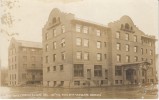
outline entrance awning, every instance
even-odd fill
[[[138,62],[128,63],[119,63],[115,65],[117,66],[122,66],[135,65],[150,65],[150,63],[146,61],[142,62]]]
[[[114,65],[117,66],[126,67],[127,69],[127,67],[131,68],[131,67],[135,66],[135,68],[141,68],[147,70],[149,67],[150,63],[146,61],[142,61],[144,62],[140,62],[126,63],[121,63]]]

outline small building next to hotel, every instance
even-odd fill
[[[19,86],[29,84],[41,84],[42,82],[43,75],[42,70],[42,44],[38,42],[34,42],[19,40],[14,39],[16,38],[12,38],[10,44],[10,45],[8,49],[8,63],[9,61],[8,67],[9,65],[8,74],[8,85],[11,86]]]

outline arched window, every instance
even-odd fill
[[[57,18],[58,22],[60,22],[60,17]]]
[[[56,18],[54,17],[52,22],[55,23],[56,23]]]
[[[129,24],[127,22],[125,25],[125,29],[129,29]]]
[[[124,25],[122,23],[121,25],[121,29],[123,29]]]

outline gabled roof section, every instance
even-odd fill
[[[34,48],[42,48],[42,43],[38,42],[27,41],[23,40],[17,40],[13,37],[10,42],[9,49],[11,46],[12,48],[14,44],[15,47],[16,44],[20,46]]]
[[[121,17],[120,20],[120,21],[130,23],[128,24],[134,25],[134,23],[130,17],[126,15],[125,15]]]
[[[25,47],[38,48],[42,48],[42,43],[38,42],[27,41],[21,40],[16,41],[21,44],[19,45]]]

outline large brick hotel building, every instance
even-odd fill
[[[55,8],[52,11],[49,16],[49,18],[45,25],[43,29],[42,37],[43,51],[43,82],[44,86],[55,87],[75,87],[96,86],[119,85],[132,84],[147,83],[156,82],[156,77],[155,54],[155,42],[156,40],[154,36],[145,35],[142,31],[138,29],[129,16],[124,16],[120,18],[120,19],[114,22],[109,23],[106,28],[106,25],[102,25],[88,21],[75,18],[73,14],[61,12],[60,10]]]

